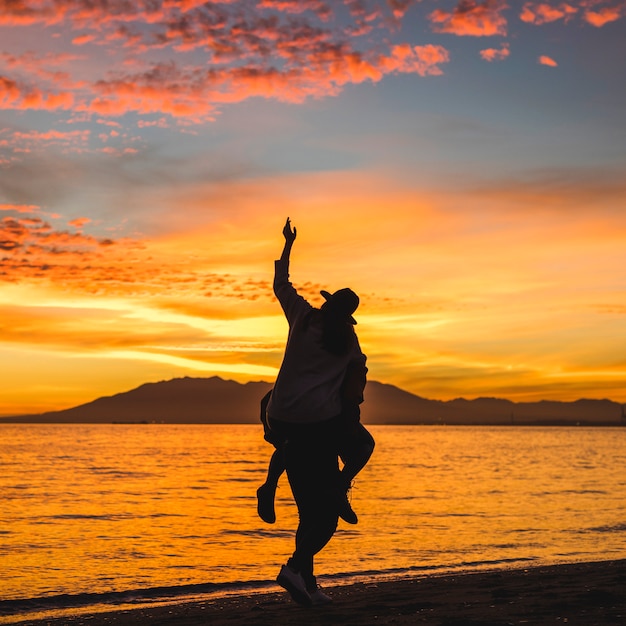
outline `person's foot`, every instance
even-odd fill
[[[307,590],[311,600],[312,605],[316,606],[328,604],[332,602],[332,598],[323,592],[320,586],[316,584],[316,588],[314,590],[308,589]]]
[[[274,504],[275,498],[275,489],[266,483],[265,483],[259,487],[257,491],[257,511],[260,518],[265,522],[269,524],[275,523],[276,519]]]
[[[307,590],[305,581],[300,573],[293,570],[287,565],[283,565],[278,576],[277,577],[276,582],[288,592],[293,600],[297,603],[304,606],[312,606],[312,599]]]
[[[348,495],[350,490],[338,489],[335,496],[337,507],[337,511],[340,518],[350,524],[358,524],[358,518],[351,506]]]

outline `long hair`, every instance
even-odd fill
[[[322,336],[321,340],[323,348],[330,353],[338,356],[346,354],[352,347],[355,335],[353,327],[347,315],[339,315],[324,303],[320,310],[322,325]]]

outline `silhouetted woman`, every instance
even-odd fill
[[[279,441],[284,441],[283,456],[288,478],[299,513],[295,552],[278,574],[277,582],[287,590],[296,602],[306,605],[330,602],[330,598],[320,590],[314,575],[314,557],[328,542],[336,530],[340,507],[337,496],[338,489],[344,496],[348,487],[342,479],[338,464],[338,442],[345,438],[346,424],[352,424],[354,416],[346,418],[342,393],[348,372],[356,372],[356,378],[364,377],[366,356],[362,353],[353,325],[357,324],[352,316],[359,303],[358,296],[348,288],[331,294],[322,291],[326,301],[320,309],[313,308],[289,283],[289,258],[296,234],[288,218],[283,231],[285,243],[280,260],[275,262],[274,290],[289,323],[289,332],[284,357],[267,408],[267,424]],[[372,439],[369,454],[374,449]]]

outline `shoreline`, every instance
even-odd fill
[[[26,614],[4,617],[1,623],[40,626],[82,625],[101,626],[138,626],[142,624],[165,626],[199,626],[205,624],[238,626],[261,625],[312,626],[322,624],[365,626],[377,624],[425,624],[441,626],[503,626],[511,624],[563,624],[585,626],[626,623],[626,559],[614,560],[423,575],[386,580],[324,586],[324,591],[333,597],[333,603],[322,607],[303,608],[292,602],[283,590],[187,600],[155,606],[127,608],[108,608],[100,612],[88,612],[89,608],[59,617],[30,617]]]

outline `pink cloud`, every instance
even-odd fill
[[[390,15],[383,15],[385,8],[399,20],[415,0],[389,0],[381,7],[362,0],[347,0],[348,15],[355,21],[352,25],[331,21],[333,4],[319,0],[261,0],[253,5],[237,0],[226,0],[210,3],[193,0],[147,3],[110,0],[104,5],[86,0],[0,0],[0,7],[6,22],[44,28],[62,19],[65,26],[78,32],[69,40],[77,47],[94,41],[101,48],[98,54],[87,47],[78,55],[0,54],[0,108],[72,111],[72,122],[98,115],[103,119],[133,112],[141,115],[160,114],[194,123],[213,119],[219,106],[257,96],[293,102],[338,94],[346,84],[380,80],[388,73],[412,73],[422,76],[442,74],[442,65],[450,60],[443,46],[378,43],[365,45],[361,37],[377,28],[389,30]],[[181,52],[198,52],[197,59],[177,62]],[[166,60],[159,62],[148,61],[153,50]],[[2,61],[9,71],[2,73]],[[60,135],[47,140],[61,141]]]
[[[37,141],[50,142],[55,141],[70,142],[75,140],[86,141],[89,137],[91,131],[87,130],[65,131],[65,132],[53,130],[43,132],[35,131],[30,131],[24,132],[18,131],[12,134],[15,138],[21,141]]]
[[[491,62],[506,59],[510,54],[509,45],[505,43],[498,49],[492,48],[484,49],[480,51],[480,56],[485,60]]]
[[[376,20],[380,18],[382,14],[382,10],[380,6],[371,7],[363,0],[345,0],[345,5],[353,18],[356,20],[356,25],[362,25]]]
[[[441,33],[448,33],[463,36],[484,36],[507,35],[507,21],[502,12],[508,7],[502,0],[486,0],[479,2],[472,0],[461,0],[455,9],[448,11],[439,8],[429,14],[429,19],[432,24],[433,31]]]
[[[139,120],[137,124],[139,128],[152,127],[169,128],[170,124],[167,118],[162,117],[157,120]]]
[[[578,8],[564,2],[557,4],[552,4],[532,2],[526,2],[523,7],[520,15],[520,19],[525,22],[539,25],[563,19],[567,20],[572,16],[578,12]]]
[[[16,102],[21,96],[21,92],[17,82],[3,76],[0,76],[0,105],[9,108],[9,106],[12,102]]]
[[[7,129],[0,132],[0,147],[16,152],[33,152],[42,150],[51,146],[60,147],[63,151],[74,152],[79,152],[84,151],[89,141],[91,134],[90,130],[57,131],[59,130],[37,131],[10,131]]]
[[[403,17],[411,5],[417,1],[415,0],[387,0],[387,3],[391,9],[393,14],[394,18],[399,19]]]
[[[550,57],[545,55],[541,55],[538,60],[539,64],[550,67],[557,67],[558,63]]]
[[[65,12],[60,3],[56,4],[46,4],[41,1],[17,0],[0,0],[0,26],[15,26],[28,25],[37,23],[52,24],[57,22],[64,18]]]
[[[121,116],[131,112],[143,116],[175,118],[177,124],[210,121],[223,106],[257,96],[298,103],[310,98],[338,95],[347,84],[381,81],[388,74],[409,73],[424,77],[441,74],[450,59],[446,48],[432,44],[397,43],[398,25],[412,6],[427,6],[417,0],[344,0],[340,20],[338,4],[325,0],[224,0],[208,3],[201,0],[165,0],[154,2],[71,0],[0,0],[0,24],[27,27],[31,36],[61,20],[74,46],[81,46],[79,55],[0,54],[0,108],[68,111],[74,121]],[[432,2],[436,9],[426,13],[433,32],[462,36],[505,36],[508,29],[506,0],[462,0],[448,4]],[[528,23],[539,24],[561,20],[566,21],[577,12],[596,27],[622,16],[624,3],[608,5],[598,0],[567,0],[558,2],[525,1],[519,18]],[[509,55],[508,45],[486,47],[478,53],[487,61],[505,60]],[[139,126],[156,125],[149,118]],[[99,46],[85,46],[92,41]],[[49,141],[63,141],[59,136]]]
[[[163,7],[167,9],[177,9],[184,13],[200,7],[206,4],[206,0],[163,0]],[[228,0],[222,0],[222,4],[228,4]]]

